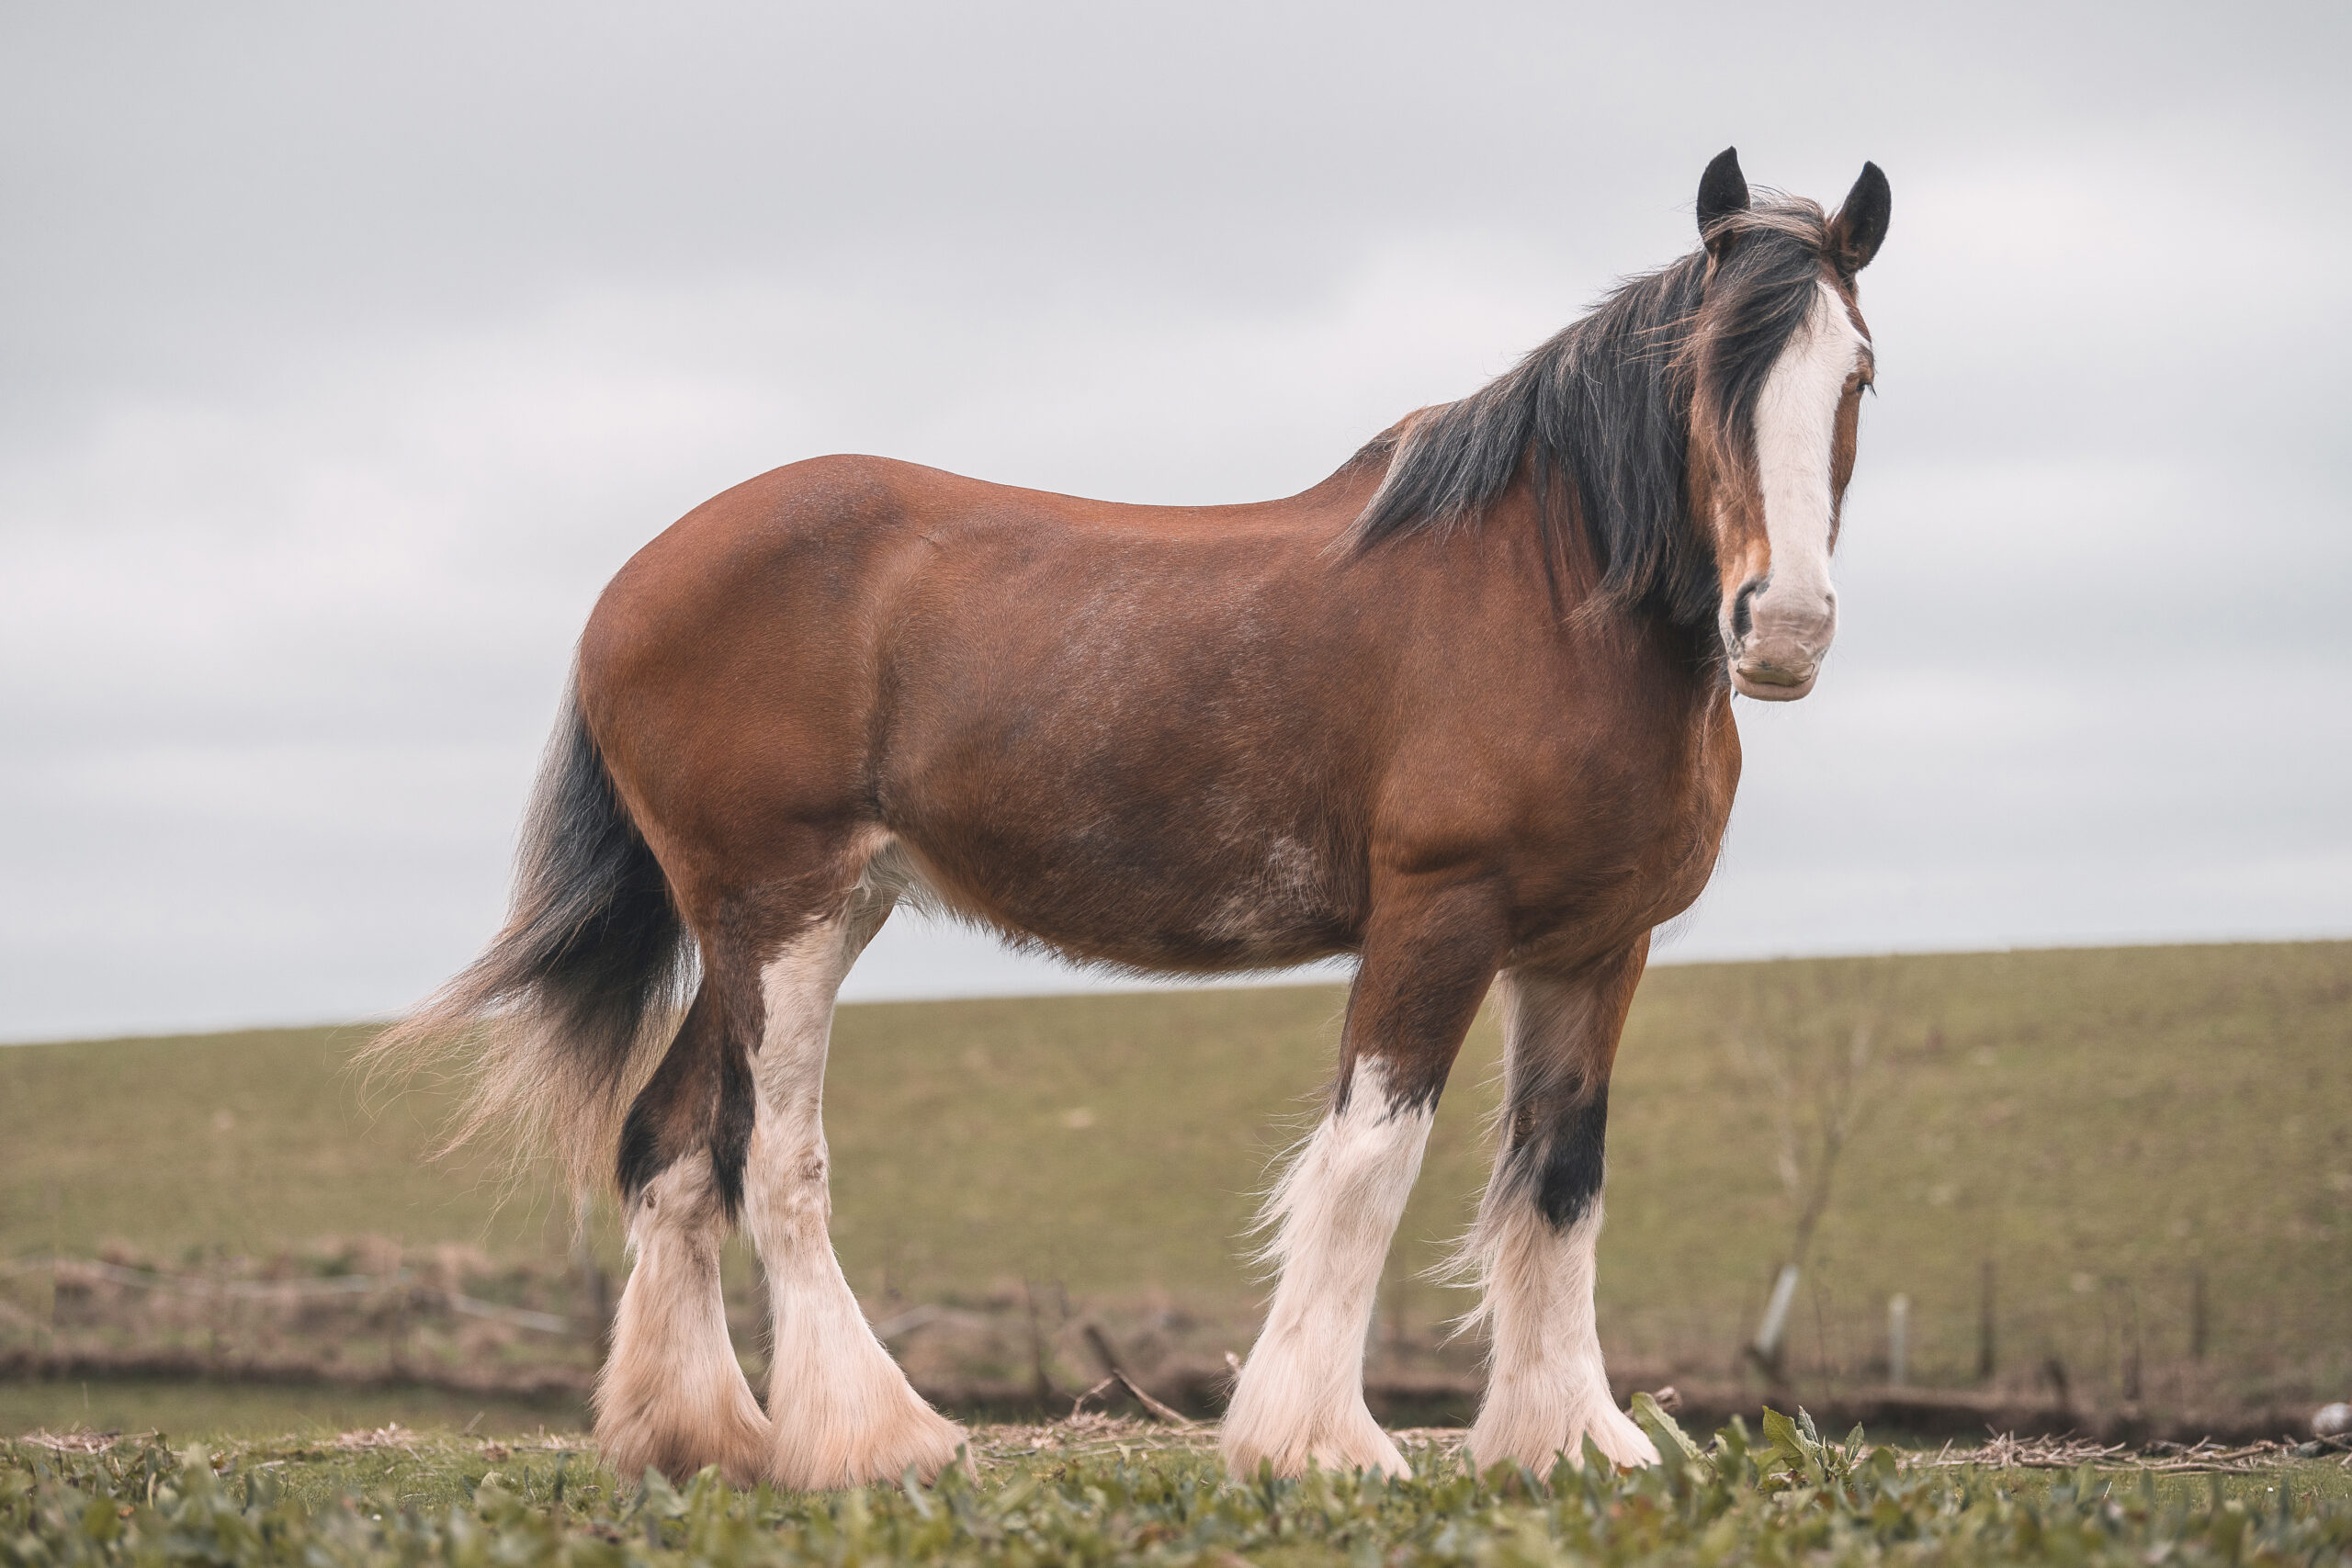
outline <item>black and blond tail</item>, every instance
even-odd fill
[[[463,1059],[471,1094],[450,1146],[496,1125],[519,1132],[516,1150],[549,1149],[582,1188],[607,1179],[628,1100],[650,1070],[693,971],[694,948],[655,857],[618,795],[572,694],[569,693],[537,781],[519,846],[509,919],[484,953],[413,1012],[377,1039],[365,1055],[369,1068],[400,1072],[451,1055]]]

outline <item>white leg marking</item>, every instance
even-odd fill
[[[1564,1231],[1556,1231],[1538,1210],[1532,1191],[1514,1196],[1492,1223],[1481,1216],[1482,1267],[1487,1292],[1485,1311],[1493,1337],[1489,1385],[1466,1447],[1479,1469],[1511,1461],[1545,1474],[1561,1453],[1580,1465],[1583,1438],[1589,1436],[1601,1453],[1619,1465],[1655,1464],[1659,1458],[1648,1437],[1613,1403],[1597,1336],[1593,1301],[1596,1246],[1602,1220],[1600,1200]]]
[[[698,1151],[666,1167],[630,1203],[628,1238],[635,1260],[616,1313],[612,1347],[595,1393],[596,1437],[602,1455],[626,1483],[637,1481],[649,1464],[677,1480],[715,1461],[730,1482],[748,1486],[765,1473],[770,1431],[736,1358],[726,1323],[719,1275],[719,1251],[730,1229],[713,1185],[708,1155]]]
[[[766,1271],[775,1315],[775,1366],[768,1409],[775,1431],[768,1472],[780,1484],[803,1491],[896,1481],[910,1466],[926,1480],[951,1463],[966,1435],[920,1399],[867,1324],[831,1246],[828,1152],[821,1124],[822,1082],[836,992],[842,977],[881,918],[863,893],[841,918],[807,928],[763,973],[767,1025],[756,1066],[759,1103],[746,1175],[746,1216]]]
[[[1298,1474],[1313,1464],[1334,1470],[1371,1469],[1404,1476],[1409,1467],[1364,1404],[1362,1382],[1364,1344],[1383,1262],[1420,1164],[1434,1111],[1427,1107],[1391,1112],[1382,1064],[1369,1059],[1357,1063],[1346,1109],[1327,1117],[1279,1181],[1264,1213],[1277,1229],[1265,1255],[1282,1269],[1265,1328],[1249,1358],[1223,1424],[1221,1442],[1230,1471],[1245,1479],[1269,1461],[1277,1474]]]
[[[1585,1436],[1618,1465],[1652,1464],[1659,1458],[1650,1439],[1613,1404],[1599,1344],[1593,1298],[1602,1209],[1600,1192],[1568,1226],[1556,1230],[1538,1207],[1536,1185],[1513,1169],[1508,1128],[1476,1224],[1458,1258],[1458,1267],[1476,1276],[1484,1292],[1477,1313],[1492,1334],[1488,1388],[1466,1446],[1480,1469],[1512,1461],[1546,1474],[1561,1452],[1579,1465]],[[1564,1066],[1557,1058],[1606,1027],[1591,988],[1507,971],[1495,985],[1506,1037],[1504,1113]]]

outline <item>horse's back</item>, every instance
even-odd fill
[[[662,700],[682,681],[704,691],[725,670],[768,684],[787,674],[805,690],[849,700],[838,682],[887,659],[955,659],[957,633],[997,638],[1041,619],[1061,643],[1081,628],[1110,634],[1102,618],[1116,605],[1145,622],[1244,614],[1249,592],[1307,572],[1345,514],[1305,498],[1227,507],[1140,507],[1018,489],[880,457],[842,456],[807,460],[764,473],[704,502],[638,552],[605,590],[582,638],[582,683],[590,694]]]
[[[1060,912],[1100,908],[1102,888],[1192,887],[1198,908],[1154,911],[1109,942],[1133,963],[1212,966],[1327,947],[1343,939],[1357,897],[1332,868],[1359,859],[1326,830],[1330,788],[1365,775],[1363,723],[1332,722],[1329,744],[1301,748],[1300,714],[1318,678],[1348,666],[1367,691],[1374,672],[1354,608],[1316,586],[1329,575],[1326,547],[1348,513],[1324,496],[1226,509],[1125,506],[1014,489],[878,458],[832,457],[770,471],[703,504],[640,551],[606,589],[582,643],[582,704],[617,781],[666,860],[707,859],[723,881],[758,880],[855,824],[893,833],[929,864],[951,898],[1067,945],[1086,945]],[[1305,773],[1329,773],[1330,787],[1301,789]]]

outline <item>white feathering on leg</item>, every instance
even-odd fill
[[[1612,1402],[1599,1342],[1593,1300],[1603,1206],[1600,1191],[1566,1226],[1555,1226],[1541,1213],[1535,1183],[1515,1163],[1528,1153],[1510,1148],[1508,1116],[1546,1070],[1543,1054],[1606,1025],[1591,988],[1506,971],[1496,987],[1507,1043],[1501,1143],[1476,1224],[1454,1254],[1451,1272],[1476,1280],[1482,1299],[1462,1325],[1486,1325],[1490,1334],[1489,1384],[1466,1447],[1479,1468],[1510,1461],[1546,1472],[1562,1452],[1579,1465],[1586,1435],[1616,1464],[1657,1463],[1656,1447]]]
[[[1368,1469],[1403,1476],[1409,1467],[1365,1407],[1361,1385],[1364,1346],[1383,1262],[1419,1167],[1434,1111],[1427,1105],[1391,1109],[1382,1063],[1371,1058],[1357,1063],[1346,1108],[1327,1117],[1288,1167],[1267,1201],[1262,1220],[1275,1230],[1263,1256],[1282,1270],[1266,1325],[1244,1368],[1222,1427],[1221,1442],[1231,1472],[1246,1477],[1265,1461],[1279,1474],[1298,1474],[1312,1465],[1341,1470]]]
[[[628,1224],[633,1266],[615,1318],[612,1345],[595,1394],[597,1442],[603,1458],[627,1482],[635,1482],[649,1465],[678,1479],[715,1460],[731,1483],[747,1486],[765,1473],[770,1430],[736,1359],[726,1320],[719,1275],[720,1250],[730,1228],[718,1201],[707,1153],[697,1152],[665,1167],[631,1201]]]
[[[746,1215],[767,1275],[775,1321],[775,1358],[768,1411],[775,1433],[768,1471],[778,1483],[804,1491],[896,1481],[910,1467],[927,1481],[952,1462],[966,1435],[921,1399],[870,1328],[840,1268],[830,1240],[829,1157],[821,1123],[821,1088],[836,990],[845,972],[888,908],[861,895],[842,917],[810,925],[763,971],[767,1028],[756,1068],[759,1107],[747,1165]]]
[[[1564,1229],[1555,1229],[1541,1213],[1531,1191],[1512,1191],[1500,1198],[1499,1213],[1483,1213],[1474,1238],[1486,1295],[1482,1310],[1492,1335],[1489,1385],[1466,1448],[1479,1469],[1510,1461],[1545,1473],[1562,1453],[1579,1465],[1586,1436],[1611,1461],[1623,1466],[1656,1464],[1659,1458],[1649,1438],[1613,1403],[1600,1348],[1593,1303],[1597,1245],[1603,1208],[1597,1193],[1587,1211]]]

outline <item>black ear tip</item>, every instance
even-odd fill
[[[1883,214],[1891,203],[1891,192],[1885,175],[1875,163],[1866,161],[1846,201],[1845,208],[1859,214],[1874,212]]]
[[[1697,216],[1702,234],[1716,222],[1730,214],[1748,208],[1749,191],[1738,164],[1736,147],[1726,149],[1709,163],[1700,183],[1697,200]]]
[[[1874,162],[1866,162],[1835,221],[1836,232],[1847,272],[1857,272],[1875,255],[1885,235],[1891,207],[1891,193],[1886,176]]]

